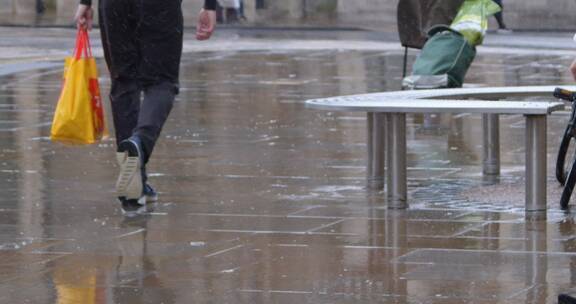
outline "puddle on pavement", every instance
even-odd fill
[[[408,119],[408,170],[412,208],[405,211],[386,210],[382,196],[364,191],[365,141],[365,117],[360,114],[305,110],[303,101],[311,98],[399,89],[402,66],[402,52],[298,51],[229,52],[185,55],[182,67],[182,91],[150,164],[151,182],[160,192],[161,199],[150,216],[124,220],[114,199],[113,187],[116,171],[112,139],[92,147],[63,147],[47,141],[52,112],[59,93],[61,69],[34,70],[0,78],[0,243],[0,302],[67,303],[191,303],[365,303],[373,300],[394,303],[473,303],[552,302],[558,292],[576,285],[574,227],[571,217],[556,213],[544,225],[532,226],[523,221],[520,196],[509,190],[521,187],[523,161],[523,116],[504,116],[501,121],[503,175],[499,183],[491,186],[481,179],[481,117],[470,115],[411,115]],[[571,82],[563,70],[573,58],[539,55],[478,57],[468,74],[468,83],[494,86],[543,85]],[[549,170],[568,114],[560,112],[549,119]],[[102,75],[103,95],[107,95],[109,81]]]

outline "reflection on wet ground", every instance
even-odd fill
[[[481,118],[474,115],[412,115],[408,120],[410,210],[388,211],[380,194],[365,192],[365,115],[305,110],[303,100],[317,97],[400,89],[402,51],[378,52],[331,51],[232,51],[186,55],[182,68],[182,92],[150,165],[151,181],[159,190],[161,199],[146,217],[123,218],[113,194],[116,169],[112,139],[95,146],[70,148],[50,143],[47,136],[60,85],[60,68],[47,68],[0,77],[0,303],[495,303],[553,303],[557,293],[576,286],[576,232],[573,217],[559,212],[551,165],[568,112],[556,114],[549,119],[549,222],[527,223],[523,220],[523,147],[524,117],[502,116],[502,176],[495,186],[481,177]],[[469,85],[547,85],[570,82],[563,70],[572,59],[567,55],[480,55],[469,72]],[[104,91],[109,90],[109,79],[101,77]]]

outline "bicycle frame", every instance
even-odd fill
[[[560,145],[556,165],[556,178],[564,187],[560,201],[561,209],[568,209],[568,204],[572,193],[576,184],[576,157],[573,158],[573,163],[571,164],[571,168],[567,173],[565,170],[565,163],[570,144],[576,137],[576,93],[571,91],[566,90],[559,88],[557,88],[554,93],[555,97],[571,102],[571,115]]]

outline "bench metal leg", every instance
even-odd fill
[[[394,209],[404,209],[408,207],[407,196],[406,153],[406,114],[402,113],[390,113],[385,115],[387,116],[387,138],[386,142],[387,154],[387,187],[388,207]]]
[[[382,190],[384,187],[384,177],[385,155],[385,114],[381,113],[367,113],[367,151],[368,155],[367,172],[367,188],[373,190]]]
[[[500,143],[499,120],[499,114],[482,114],[483,138],[483,175],[500,175]]]
[[[547,159],[546,155],[547,127],[547,119],[545,115],[526,115],[526,203],[525,211],[527,220],[545,220],[547,204],[546,198],[547,182]]]

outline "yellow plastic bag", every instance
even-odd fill
[[[71,57],[67,57],[65,61],[64,80],[60,97],[56,109],[52,125],[50,137],[52,141],[70,144],[94,144],[108,134],[107,131],[99,88],[97,67],[95,60],[92,55],[87,31],[79,28],[76,44],[75,54]]]

